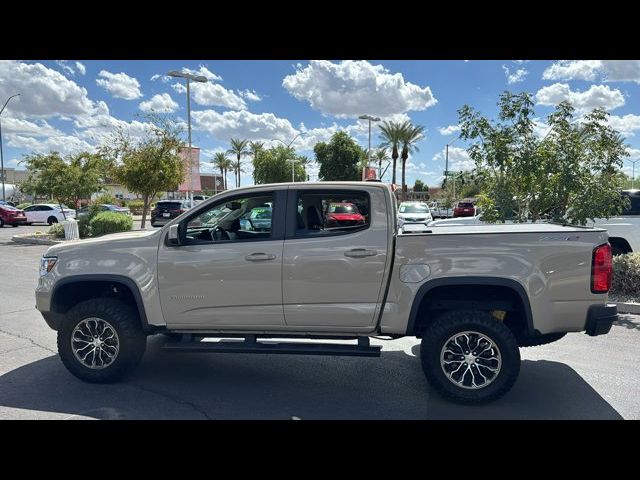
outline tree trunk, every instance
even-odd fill
[[[240,165],[241,156],[239,154],[237,157],[237,187],[241,187],[240,170],[241,170]]]
[[[225,167],[224,174],[224,190],[226,191],[228,189],[227,184],[227,170]]]
[[[393,160],[392,169],[392,182],[390,183],[395,184],[396,182],[396,170],[398,154],[397,149],[394,148],[392,155],[392,162]]]
[[[402,176],[401,180],[402,184],[402,200],[405,201],[407,200],[407,189],[405,173],[406,173],[406,159],[402,157]]]
[[[148,208],[149,196],[150,195],[147,194],[143,195],[143,211],[141,223],[141,229],[145,229],[146,217]]]

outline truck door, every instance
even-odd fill
[[[284,326],[282,299],[282,257],[286,195],[286,188],[278,190],[262,190],[230,196],[206,206],[198,207],[181,222],[183,237],[179,246],[168,245],[161,240],[158,256],[158,279],[162,309],[168,325],[175,328],[212,329],[245,326]]]
[[[319,186],[289,189],[286,235],[283,253],[283,298],[285,321],[288,326],[343,328],[373,327],[384,292],[382,287],[389,258],[387,206],[383,188],[355,189],[351,187],[326,189]]]

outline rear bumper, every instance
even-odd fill
[[[617,306],[614,304],[606,304],[602,305],[594,305],[589,308],[585,328],[587,334],[591,336],[603,335],[609,332],[614,321],[618,320]]]
[[[19,218],[6,218],[4,219],[4,223],[8,225],[24,225],[28,222],[27,221],[26,217],[23,217]]]

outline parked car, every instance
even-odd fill
[[[476,215],[476,209],[473,203],[469,202],[461,201],[456,206],[453,211],[453,218],[462,217],[470,217]]]
[[[51,246],[41,259],[35,301],[46,323],[57,332],[58,353],[67,370],[86,382],[113,382],[132,370],[143,357],[149,334],[165,333],[168,337],[161,347],[166,351],[368,356],[380,357],[381,345],[371,345],[370,338],[415,336],[421,339],[419,361],[431,387],[445,397],[466,404],[486,403],[505,395],[516,382],[521,364],[519,347],[550,344],[570,332],[585,332],[591,336],[607,334],[618,317],[616,305],[607,303],[613,268],[606,230],[546,223],[433,228],[421,233],[402,234],[395,225],[394,194],[388,185],[375,182],[323,182],[261,185],[230,190],[172,220],[160,230],[115,233],[86,242],[73,242]],[[365,228],[325,228],[320,220],[323,202],[335,202],[339,198],[359,199],[367,213]],[[269,201],[273,201],[273,228],[269,231],[242,231],[238,219]],[[322,342],[305,342],[301,337],[313,338]],[[337,344],[332,339],[355,341]],[[593,354],[585,344],[584,355]]]
[[[27,220],[27,224],[39,223],[51,225],[71,218],[75,218],[76,212],[65,205],[60,206],[59,204],[34,204],[24,209]]]
[[[428,205],[424,202],[410,201],[400,203],[398,208],[398,212],[397,216],[398,220],[398,227],[401,227],[406,224],[411,223],[417,223],[426,224],[433,220],[433,218]]]
[[[210,198],[210,196],[204,195],[195,195],[193,196],[194,206],[199,204]]]
[[[589,225],[606,229],[609,234],[609,240],[612,247],[613,255],[617,255],[635,252],[640,252],[640,190],[623,190],[622,195],[628,197],[630,202],[629,207],[622,212],[622,214],[608,219],[595,219],[595,222],[589,222]]]
[[[100,211],[112,211],[112,212],[125,214],[131,216],[131,212],[129,208],[110,204],[100,204],[98,206]],[[78,218],[88,215],[92,206],[86,206],[78,211]]]
[[[20,210],[8,204],[0,205],[0,228],[6,225],[10,225],[13,227],[17,227],[20,225],[24,225],[27,223],[27,219],[25,215],[23,210]]]
[[[443,203],[438,201],[434,201],[429,204],[429,208],[434,219],[443,218],[449,218],[453,217],[453,208],[449,206],[450,207],[445,207]]]
[[[154,227],[162,226],[171,220],[179,216],[190,208],[189,204],[189,200],[163,200],[156,203],[155,207],[151,212],[151,225]]]
[[[327,227],[356,226],[365,224],[365,219],[356,205],[352,203],[343,202],[341,203],[330,203],[324,218],[326,228]]]
[[[245,217],[240,219],[240,225],[243,230],[264,231],[268,231],[271,229],[272,209],[271,205],[264,205],[252,209]]]

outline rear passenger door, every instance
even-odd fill
[[[383,294],[383,279],[388,260],[388,229],[386,213],[386,198],[382,189],[324,188],[313,188],[289,189],[286,235],[283,253],[283,298],[285,322],[288,326],[317,327],[313,330],[366,330],[374,325]],[[371,210],[371,205],[379,205],[376,210]],[[339,212],[351,212],[344,215]]]

